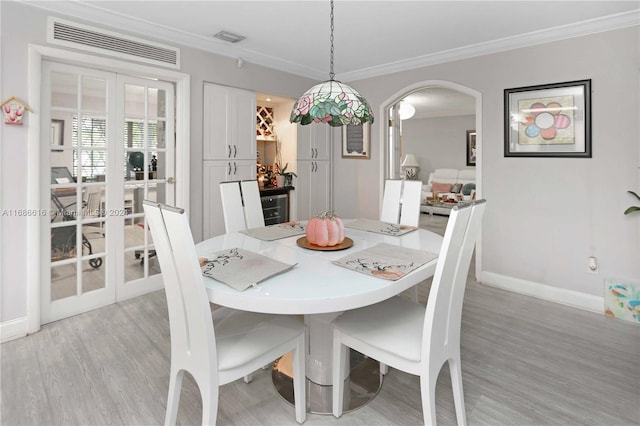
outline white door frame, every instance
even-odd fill
[[[176,87],[176,124],[175,128],[176,134],[176,205],[185,208],[188,212],[189,202],[190,119],[189,101],[190,97],[190,75],[183,73],[139,64],[120,61],[116,59],[90,55],[51,47],[31,44],[29,48],[28,82],[29,92],[28,105],[41,106],[42,74],[42,60],[56,61],[97,68],[114,72],[135,75],[143,75],[175,83]],[[37,332],[40,327],[41,253],[40,255],[41,218],[36,216],[27,216],[27,251],[30,255],[27,261],[27,311],[28,333]],[[29,166],[27,174],[27,209],[32,211],[49,210],[51,206],[41,206],[40,193],[41,174],[40,160],[41,140],[48,140],[49,129],[43,129],[41,125],[42,112],[36,109],[29,117],[27,156]]]
[[[388,134],[389,112],[389,108],[397,103],[408,95],[416,91],[430,87],[443,87],[460,92],[464,93],[475,98],[475,121],[477,154],[476,159],[476,198],[483,198],[482,168],[482,93],[473,89],[453,82],[442,80],[428,80],[412,84],[398,91],[382,102],[379,111],[380,122],[382,123],[379,127],[380,132],[379,137],[380,166],[379,195],[379,205],[381,205],[385,179],[388,166],[389,145]],[[482,237],[480,233],[476,247],[475,260],[475,272],[476,278],[481,275],[482,267]]]

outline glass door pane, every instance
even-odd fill
[[[144,216],[142,202],[146,199],[165,203],[174,204],[172,179],[175,168],[174,162],[173,121],[167,118],[173,117],[173,87],[169,84],[157,81],[122,77],[122,90],[124,94],[124,111],[122,131],[123,149],[120,166],[124,177],[123,203],[125,212],[124,220],[124,287],[138,286],[141,281],[160,275],[160,269],[155,254],[152,237]]]
[[[45,62],[43,77],[43,102],[48,102],[51,120],[51,140],[44,140],[49,153],[46,163],[50,165],[48,196],[50,207],[49,234],[43,245],[50,254],[48,272],[49,282],[43,290],[41,305],[43,323],[62,318],[113,302],[115,298],[115,286],[108,281],[107,254],[108,228],[106,218],[106,210],[108,143],[108,90],[115,88],[115,75],[66,65]]]

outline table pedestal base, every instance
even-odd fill
[[[367,358],[352,349],[350,359],[351,365],[350,374],[345,380],[343,412],[348,412],[361,407],[371,401],[378,393],[382,385],[383,377],[380,373],[379,363],[371,358]],[[332,385],[319,385],[306,378],[307,412],[318,414],[332,414]],[[277,360],[272,369],[272,380],[277,391],[285,400],[292,404],[294,403],[293,388],[293,381],[289,372],[291,371],[290,358],[286,356]]]

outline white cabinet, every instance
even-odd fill
[[[297,150],[298,160],[331,160],[332,135],[335,129],[325,123],[312,123],[308,125],[298,125],[297,132],[298,147]]]
[[[205,83],[203,101],[203,160],[256,159],[256,130],[255,126],[256,102],[255,93],[246,90]]]
[[[223,86],[205,83],[203,97],[203,238],[207,239],[225,232],[219,189],[219,182],[239,180],[256,179],[256,97],[254,92]]]
[[[314,123],[304,126],[298,124],[297,133],[298,145],[297,178],[296,182],[297,220],[305,220],[315,215],[321,214],[333,208],[332,185],[332,166],[331,159],[334,129],[323,123]]]
[[[297,170],[298,177],[296,181],[297,211],[297,216],[298,220],[306,220],[315,215],[318,215],[332,209],[331,172],[331,168],[330,161],[319,161],[299,160],[297,163]]]

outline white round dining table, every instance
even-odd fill
[[[353,246],[343,250],[314,250],[301,247],[296,243],[304,234],[265,242],[241,232],[234,232],[213,237],[196,245],[197,252],[200,257],[207,257],[223,249],[240,248],[295,266],[286,272],[273,276],[243,291],[238,291],[227,285],[205,276],[206,290],[211,303],[236,309],[263,313],[304,315],[307,331],[306,375],[311,388],[307,387],[309,411],[316,413],[330,413],[332,338],[331,321],[344,311],[377,303],[392,297],[433,276],[437,261],[437,257],[395,281],[380,278],[348,269],[331,262],[353,253],[383,243],[431,252],[438,255],[442,242],[442,236],[423,229],[417,229],[400,236],[394,236],[353,229],[345,227],[345,235],[353,241]]]

